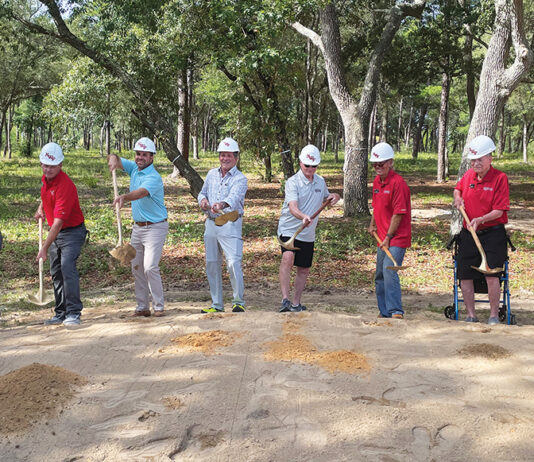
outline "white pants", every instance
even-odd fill
[[[216,226],[213,220],[207,219],[205,223],[205,230],[204,237],[206,256],[206,271],[209,284],[212,301],[212,306],[220,310],[224,308],[223,300],[222,279],[222,252],[226,259],[230,279],[233,291],[233,303],[238,303],[244,305],[244,282],[241,262],[243,254],[242,223],[242,217],[234,222],[228,222],[222,226]]]
[[[136,249],[136,257],[131,261],[132,272],[135,282],[135,293],[137,305],[136,310],[145,310],[150,308],[149,294],[152,296],[152,306],[155,311],[160,311],[164,309],[164,297],[159,265],[163,247],[169,229],[169,225],[167,221],[145,226],[139,226],[134,223],[131,238],[131,245]]]

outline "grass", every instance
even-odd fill
[[[123,267],[110,257],[108,250],[116,245],[117,233],[114,212],[111,205],[113,195],[110,176],[105,159],[96,151],[80,151],[67,153],[64,169],[77,185],[82,207],[91,236],[89,245],[84,249],[78,263],[84,301],[89,305],[132,298],[132,279],[129,268]],[[4,236],[4,248],[0,253],[0,310],[30,310],[34,307],[25,301],[26,294],[35,292],[38,286],[37,265],[34,260],[38,247],[38,231],[33,215],[39,202],[41,170],[35,153],[32,159],[18,158],[0,161],[0,229]],[[309,286],[328,289],[373,289],[375,244],[366,231],[369,217],[344,218],[340,206],[323,211],[318,229],[315,262],[309,280]],[[157,154],[155,165],[164,178],[170,229],[161,264],[165,289],[198,287],[205,284],[203,236],[203,217],[183,178],[171,179],[172,167],[164,155]],[[262,162],[244,154],[240,166],[249,179],[244,226],[244,268],[246,285],[263,284],[276,287],[278,278],[279,248],[274,237],[282,201],[279,157],[273,157],[274,182],[266,185],[261,179]],[[442,213],[434,217],[413,220],[413,247],[407,252],[404,264],[411,267],[402,273],[403,290],[418,292],[452,292],[451,254],[443,248],[448,239],[449,218]],[[406,178],[412,192],[412,208],[450,210],[455,179],[441,185],[435,182],[436,154],[422,153],[415,162],[407,152],[396,157],[396,170]],[[525,209],[534,208],[534,166],[521,163],[519,156],[506,155],[493,164],[509,174],[511,182],[511,202]],[[530,295],[534,290],[534,277],[531,267],[534,248],[530,233],[515,232],[513,239],[518,249],[511,257],[511,290]],[[323,156],[318,173],[324,176],[332,191],[342,193],[343,156],[336,164],[331,153]],[[218,163],[215,153],[206,153],[198,160],[191,160],[192,165],[203,176]],[[130,208],[123,210],[123,232],[127,239],[131,230]],[[130,182],[126,174],[118,173],[119,190],[126,191]],[[456,173],[460,160],[459,155],[452,155],[450,171]],[[369,180],[373,178],[374,172],[369,171]],[[49,276],[45,283],[50,287]]]

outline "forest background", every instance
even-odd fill
[[[1,1],[0,54],[3,70],[0,86],[0,227],[6,243],[0,257],[2,277],[2,309],[11,310],[21,306],[21,295],[35,283],[36,226],[31,217],[38,201],[39,181],[38,153],[41,146],[52,139],[68,152],[64,167],[78,185],[92,238],[79,263],[85,290],[92,289],[96,304],[108,286],[123,287],[130,271],[115,264],[107,254],[115,236],[109,175],[105,165],[106,149],[127,156],[139,136],[153,136],[158,143],[157,167],[164,176],[172,226],[162,267],[167,287],[203,284],[202,219],[194,201],[207,169],[218,164],[212,153],[221,137],[233,136],[242,148],[242,169],[252,179],[247,201],[245,272],[250,281],[275,286],[278,260],[273,236],[281,203],[284,180],[297,170],[297,153],[307,143],[317,144],[325,156],[320,170],[333,190],[344,195],[344,206],[325,213],[320,228],[317,264],[322,270],[309,282],[322,290],[341,289],[369,290],[372,286],[374,244],[364,231],[369,218],[368,198],[370,174],[366,160],[370,145],[387,140],[399,154],[395,165],[411,185],[415,209],[428,211],[416,214],[414,246],[404,280],[409,291],[450,290],[450,256],[442,247],[448,239],[452,190],[457,174],[466,169],[464,150],[467,141],[482,132],[495,138],[497,165],[510,175],[515,217],[523,220],[532,210],[532,167],[529,161],[529,145],[534,129],[532,54],[534,11],[532,1],[338,1],[118,1]],[[527,225],[516,231],[515,288],[532,293],[532,246]]]

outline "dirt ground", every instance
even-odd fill
[[[478,324],[451,321],[443,316],[442,307],[450,303],[450,294],[407,294],[404,299],[407,315],[405,320],[378,319],[373,293],[311,291],[304,296],[309,312],[279,314],[275,309],[280,295],[275,287],[247,288],[249,308],[246,313],[202,315],[207,290],[169,293],[166,317],[133,318],[130,303],[85,308],[80,328],[45,327],[40,322],[49,316],[49,309],[13,317],[0,332],[0,399],[12,401],[10,411],[0,413],[0,460],[5,461],[375,461],[483,461],[534,460],[534,300],[511,300],[519,324],[515,326]],[[487,312],[480,311],[481,320],[487,319]]]

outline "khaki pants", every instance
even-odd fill
[[[164,310],[164,297],[159,265],[163,247],[169,228],[169,222],[165,221],[145,226],[139,226],[134,224],[131,237],[131,245],[136,249],[136,257],[131,261],[132,272],[135,282],[135,294],[137,305],[135,310],[145,310],[150,308],[150,303],[149,294],[152,298],[152,306],[155,312]]]

